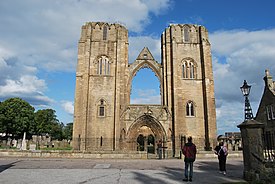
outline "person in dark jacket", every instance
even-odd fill
[[[217,156],[218,154],[219,166],[219,172],[224,174],[225,176],[226,174],[226,160],[228,153],[227,148],[225,144],[226,143],[220,142],[218,146],[215,147],[214,151]]]
[[[197,152],[195,144],[192,143],[192,138],[191,136],[187,138],[188,142],[184,145],[182,149],[182,153],[183,153],[185,157],[184,156],[185,168],[185,179],[184,177],[183,181],[192,181],[193,173],[193,162],[194,162],[196,158],[196,154]],[[189,173],[188,171],[189,168]]]
[[[158,158],[161,159],[162,159],[162,142],[160,139],[157,143],[157,150]]]

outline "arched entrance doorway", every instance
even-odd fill
[[[137,151],[143,151],[145,150],[144,146],[145,144],[144,140],[145,142],[145,136],[144,136],[141,134],[140,134],[137,139]]]
[[[140,134],[137,139],[137,151],[146,151],[145,145],[146,146],[147,144],[147,152],[153,154],[155,153],[155,139],[154,135],[151,134],[147,137],[142,134]],[[146,140],[147,142],[147,143],[145,142]]]
[[[152,116],[148,115],[144,115],[139,118],[131,125],[127,134],[128,140],[128,147],[132,149],[134,151],[146,151],[149,153],[155,153],[156,144],[156,140],[166,140],[166,134],[161,124],[155,119]]]
[[[147,148],[147,152],[150,153],[154,154],[155,152],[155,138],[151,133],[148,137],[147,144],[148,145]]]

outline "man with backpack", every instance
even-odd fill
[[[185,167],[185,179],[184,177],[183,181],[192,181],[193,173],[193,162],[194,162],[196,158],[196,154],[197,152],[195,144],[192,143],[192,138],[190,135],[187,140],[188,142],[184,145],[182,149],[182,153],[184,154],[185,158],[184,157]],[[188,173],[188,169],[189,167],[189,171]]]

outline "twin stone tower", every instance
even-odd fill
[[[192,136],[194,142],[199,150],[208,150],[216,144],[216,119],[214,89],[211,52],[207,29],[201,25],[181,24],[173,24],[166,28],[161,36],[161,62],[156,61],[148,48],[144,47],[135,61],[128,61],[128,31],[123,25],[101,22],[89,22],[82,26],[82,31],[78,46],[78,62],[77,66],[74,111],[73,146],[74,150],[88,151],[127,152],[146,151],[153,154],[156,149],[156,142],[161,140],[169,158],[179,156],[181,144],[185,142],[188,136]],[[161,101],[161,105],[147,104],[130,104],[130,96],[133,79],[139,70],[144,68],[150,68],[159,80]],[[144,79],[144,82],[151,82]]]

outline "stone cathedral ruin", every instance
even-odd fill
[[[144,48],[137,57],[135,61],[128,61],[128,30],[120,24],[113,24],[102,22],[89,22],[82,26],[82,31],[78,46],[78,61],[76,75],[75,104],[73,135],[73,149],[84,151],[102,151],[125,152],[146,151],[154,153],[157,141],[161,140],[169,158],[180,156],[180,147],[188,136],[192,136],[194,142],[199,150],[208,150],[216,144],[216,119],[214,89],[212,66],[211,49],[206,28],[200,25],[182,24],[173,24],[166,28],[161,36],[161,62],[156,61],[148,48]],[[144,68],[149,68],[155,73],[160,83],[161,105],[148,104],[144,105],[129,104],[133,78],[139,70]]]

